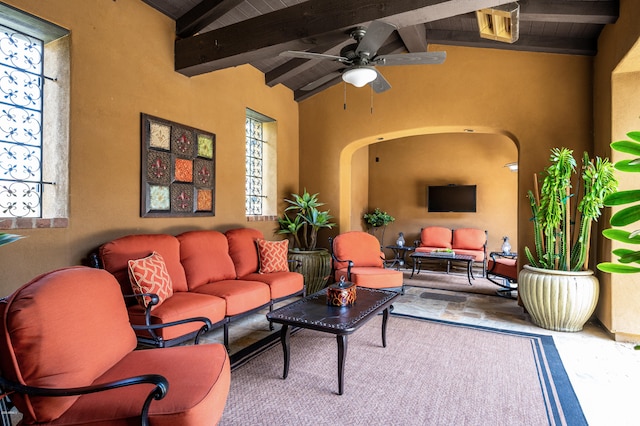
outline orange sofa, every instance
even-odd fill
[[[137,343],[118,284],[112,275],[103,270],[76,266],[53,271],[37,277],[0,302],[0,385],[23,415],[22,424],[89,425],[124,425],[141,424],[166,425],[215,425],[222,415],[230,387],[230,361],[224,346],[217,343],[135,351]]]
[[[474,257],[474,263],[481,263],[482,267],[483,276],[486,276],[487,266],[487,248],[486,250],[488,236],[487,231],[473,228],[461,228],[453,230],[445,227],[432,226],[421,228],[420,239],[415,241],[415,252],[421,252],[428,253],[436,250],[451,249],[458,255],[469,255]]]
[[[129,260],[145,258],[154,252],[162,256],[172,285],[172,294],[164,299],[161,304],[143,306],[134,300],[128,302],[128,312],[132,324],[144,327],[136,332],[140,343],[159,347],[175,345],[194,338],[202,325],[192,322],[154,329],[148,327],[160,324],[172,324],[186,318],[208,318],[214,327],[224,326],[224,344],[228,347],[229,322],[267,307],[272,308],[274,303],[303,293],[304,281],[302,274],[283,270],[276,272],[260,273],[261,266],[256,241],[265,239],[260,231],[249,228],[238,228],[223,233],[212,230],[189,231],[176,236],[165,234],[150,234],[130,235],[102,244],[91,265],[101,267],[113,274],[119,282],[124,295],[132,295]]]

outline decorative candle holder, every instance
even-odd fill
[[[327,304],[340,307],[349,306],[354,304],[356,300],[356,287],[355,283],[345,281],[344,276],[342,276],[340,282],[327,286]]]

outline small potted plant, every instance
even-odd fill
[[[377,208],[372,212],[364,214],[363,218],[366,223],[372,234],[377,236],[376,234],[378,230],[382,230],[380,239],[380,245],[383,246],[384,236],[385,231],[388,224],[394,222],[395,218],[386,212]]]
[[[525,247],[525,255],[530,265],[525,265],[518,278],[520,296],[534,323],[541,327],[558,331],[580,331],[595,309],[598,298],[599,286],[598,280],[588,266],[592,222],[598,219],[604,206],[604,198],[616,191],[617,185],[613,166],[608,160],[597,157],[591,160],[585,151],[576,193],[572,193],[572,176],[578,171],[572,150],[565,148],[553,148],[551,152],[551,165],[546,168],[542,186],[538,193],[536,180],[536,190],[528,192],[533,216],[532,221],[534,227],[535,253]]]
[[[289,259],[298,260],[301,266],[297,271],[303,273],[305,280],[305,287],[307,294],[319,291],[327,284],[331,269],[331,256],[325,248],[317,249],[317,239],[318,231],[323,228],[332,228],[335,224],[330,221],[333,217],[329,214],[329,210],[321,211],[317,209],[325,204],[318,201],[318,193],[310,194],[305,188],[302,194],[292,194],[292,199],[284,199],[289,205],[278,220],[280,228],[276,233],[289,235],[292,246],[289,251]]]

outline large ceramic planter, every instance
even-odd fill
[[[301,267],[295,270],[303,275],[304,279],[306,294],[312,294],[326,287],[331,271],[331,256],[326,249],[306,250],[289,250],[289,259],[301,261]]]
[[[581,330],[595,310],[599,294],[599,282],[592,271],[559,271],[542,269],[525,265],[518,277],[518,290],[521,299],[534,324],[548,330],[573,332]]]

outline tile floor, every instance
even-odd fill
[[[553,332],[533,325],[515,300],[501,297],[412,287],[407,287],[406,292],[394,306],[394,312],[463,323],[553,336],[555,343],[589,424],[593,426],[619,426],[640,424],[640,413],[636,387],[640,384],[640,351],[634,350],[633,344],[617,342],[611,339],[598,323],[588,323],[582,332],[572,333]],[[268,334],[268,326],[262,315],[254,315],[230,326],[231,353]],[[221,341],[221,332],[217,331],[208,335],[206,341]],[[510,363],[510,359],[500,359],[500,354],[496,352],[496,362]]]

